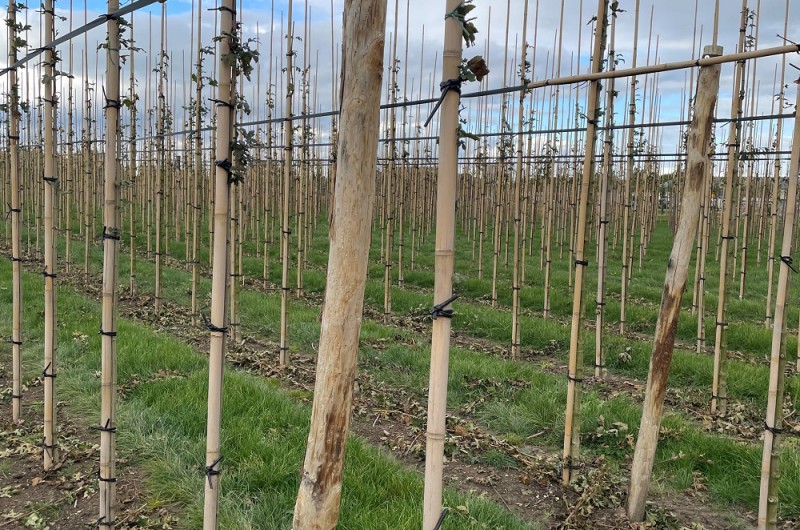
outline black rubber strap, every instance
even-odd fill
[[[452,318],[453,314],[453,309],[446,309],[444,308],[460,297],[461,296],[457,294],[453,294],[450,298],[439,304],[433,306],[431,313],[432,318],[435,320],[439,317]]]
[[[440,83],[440,87],[441,95],[429,116],[423,126],[427,127],[440,107],[449,91],[456,91],[460,96],[461,92],[461,86],[462,80],[459,78],[446,80]]]
[[[204,472],[209,484],[209,488],[213,490],[212,476],[218,476],[221,474],[221,470],[216,467],[222,462],[223,458],[225,457],[221,455],[209,465],[204,467]]]

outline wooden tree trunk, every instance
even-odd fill
[[[113,526],[115,521],[116,495],[115,451],[116,407],[116,334],[117,330],[116,323],[120,233],[118,205],[119,186],[117,181],[118,159],[117,155],[120,111],[120,43],[119,20],[108,20],[107,27],[105,106],[105,117],[106,129],[103,225],[103,263],[101,333],[101,408],[99,429],[100,435],[99,490],[100,503],[99,522]],[[119,9],[119,0],[108,0],[108,12],[113,13]]]
[[[650,481],[662,416],[666,386],[670,369],[680,309],[681,297],[685,288],[700,211],[700,204],[705,188],[705,176],[708,170],[712,123],[719,85],[720,65],[702,67],[699,75],[695,109],[696,113],[688,131],[687,171],[684,188],[680,219],[667,269],[660,311],[657,323],[640,428],[632,467],[628,506],[628,514],[632,521],[642,521],[645,513],[645,503]],[[705,53],[721,54],[720,48],[707,47]]]
[[[219,12],[221,38],[218,43],[219,66],[216,109],[215,176],[214,223],[211,310],[207,326],[211,332],[210,341],[207,428],[205,464],[204,530],[215,530],[217,526],[217,509],[220,491],[221,434],[222,390],[228,316],[227,311],[227,292],[229,267],[230,179],[231,147],[234,116],[233,104],[236,99],[233,86],[232,67],[228,61],[235,28],[235,9],[234,0],[223,0]]]
[[[788,176],[789,180],[779,271],[771,348],[769,389],[762,461],[758,523],[759,530],[774,530],[777,526],[779,508],[780,450],[780,436],[783,423],[784,371],[786,363],[786,335],[788,298],[792,264],[791,258],[794,244],[796,206],[800,165],[800,120],[795,119],[792,152]],[[800,104],[800,80],[797,80],[797,103]]]
[[[451,298],[454,268],[455,240],[455,192],[457,184],[458,142],[457,132],[458,124],[459,94],[448,90],[441,107],[439,141],[439,172],[437,186],[434,301],[435,305],[434,316],[441,315],[433,321],[427,422],[423,530],[432,530],[439,519],[442,509],[442,491],[443,459],[446,430],[447,389],[451,323],[449,316],[438,311]],[[462,53],[462,34],[461,27],[456,19],[448,16],[445,20],[445,32],[442,71],[443,82],[459,78]],[[460,4],[460,0],[447,0],[446,13],[452,13]]]
[[[326,530],[336,528],[338,522],[346,441],[351,414],[357,355],[369,253],[379,130],[380,90],[374,90],[382,84],[386,2],[382,0],[346,0],[344,8],[344,53],[342,69],[343,83],[337,165],[337,175],[330,232],[330,250],[311,424],[301,483],[295,507],[293,526],[295,530]]]

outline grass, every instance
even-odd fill
[[[145,473],[151,503],[171,503],[183,511],[181,519],[187,529],[201,526],[203,479],[201,471],[205,452],[207,365],[205,358],[171,337],[153,331],[143,325],[120,318],[118,333],[118,382],[127,391],[119,404],[118,427],[118,450]],[[219,527],[280,529],[289,527],[308,433],[310,410],[273,382],[231,369],[225,373],[223,435],[224,468]],[[351,436],[348,445],[340,528],[351,530],[385,528],[413,529],[421,526],[422,479],[418,473],[410,471],[380,451]],[[58,292],[59,338],[58,399],[69,403],[71,413],[96,423],[99,406],[99,339],[96,326],[100,315],[98,304],[62,285]],[[24,357],[27,381],[35,377],[41,362],[43,324],[41,277],[25,272],[24,285],[26,296]],[[448,491],[445,502],[451,506],[467,506],[470,519],[456,510],[444,526],[452,530],[477,522],[490,528],[527,529],[532,528],[489,501]],[[10,289],[0,290],[0,313],[11,314]],[[0,271],[5,279],[10,277],[10,264],[1,262]],[[0,322],[0,333],[9,333],[8,321]]]
[[[507,386],[491,394],[474,412],[477,421],[513,440],[523,441],[532,434],[544,432],[536,441],[556,451],[561,446],[566,380],[529,363],[504,360],[467,350],[455,349],[451,357],[449,407],[458,408],[477,397],[465,382],[487,379],[527,381],[527,387]],[[656,467],[656,486],[674,492],[703,485],[720,505],[736,504],[751,509],[757,504],[760,446],[706,433],[695,422],[677,412],[666,416]],[[452,323],[458,331],[506,345],[511,341],[510,270],[500,264],[497,310],[482,303],[491,293],[491,249],[485,247],[484,279],[476,279],[476,265],[470,258],[472,243],[463,235],[457,239],[456,291],[462,294]],[[429,355],[426,337],[367,321],[362,334],[361,366],[393,387],[411,390],[422,396],[426,392]],[[526,283],[522,291],[522,347],[538,350],[557,344],[557,360],[565,360],[571,308],[566,259],[554,260],[552,301],[553,319],[545,320],[538,316],[543,303],[538,255],[527,259]],[[584,447],[592,454],[601,454],[618,467],[624,467],[632,453],[631,443],[639,423],[640,405],[621,395],[605,400],[589,389],[584,395],[581,416]],[[733,296],[729,303],[728,344],[755,360],[768,353],[772,333],[762,325],[767,280],[764,266],[755,265],[755,253],[750,253],[748,296],[742,301]],[[663,272],[672,239],[664,222],[658,226],[641,272],[635,271],[627,320],[629,329],[647,336],[653,333],[663,282]],[[432,238],[427,238],[418,254],[417,269],[405,271],[405,288],[392,287],[394,313],[401,316],[419,315],[430,307],[433,282]],[[649,343],[608,332],[605,343],[610,371],[626,377],[645,379],[650,355]],[[279,294],[245,291],[241,293],[242,322],[247,329],[274,340],[278,337]],[[729,371],[729,397],[763,407],[766,402],[767,366],[732,359]],[[674,357],[670,385],[675,388],[710,389],[712,358],[678,347]],[[790,440],[783,451],[782,515],[800,517],[800,452]],[[294,349],[312,350],[319,335],[318,309],[300,301],[291,303],[290,343]],[[327,239],[324,228],[316,231],[304,278],[307,292],[323,291]],[[383,268],[379,261],[378,245],[373,245],[365,303],[381,311],[383,306]],[[619,248],[611,249],[606,312],[609,325],[616,325],[619,312]],[[188,273],[165,268],[165,298],[188,306]],[[706,288],[706,335],[713,344],[713,312],[716,306],[718,264],[710,257]],[[696,318],[689,315],[692,285],[688,286],[683,307],[677,339],[693,345],[696,333]],[[253,243],[245,244],[244,273],[251,277],[261,278],[262,262]],[[139,259],[137,273],[142,291],[152,292],[153,264]],[[594,333],[585,333],[581,348],[588,365],[594,362]],[[798,406],[800,398],[800,378],[787,379],[787,390]],[[280,278],[279,262],[273,256],[269,273],[272,280]],[[394,341],[389,348],[374,349],[369,343],[382,340]],[[798,319],[798,307],[789,308],[790,331]],[[184,245],[173,242],[173,256],[181,260]],[[503,459],[485,455],[487,465],[503,466]],[[201,300],[207,300],[210,284],[201,280]],[[797,347],[796,337],[790,336],[786,350],[793,352]],[[586,291],[593,294],[595,278],[590,272]],[[623,361],[616,354],[630,348],[631,360]],[[122,260],[120,275],[127,276],[127,260]],[[416,342],[416,346],[398,343],[398,337]],[[75,244],[75,257],[81,256],[80,244]],[[94,263],[100,257],[96,248],[92,252]],[[795,282],[792,297],[800,293]]]

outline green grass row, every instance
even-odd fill
[[[187,529],[201,526],[204,476],[201,472],[205,451],[207,380],[207,360],[182,342],[121,317],[118,329],[118,382],[127,392],[119,403],[118,432],[118,451],[130,459],[128,463],[145,471],[150,506],[173,504],[181,513],[181,521]],[[234,370],[226,370],[224,393],[223,445],[224,457],[220,514],[220,528],[284,529],[290,525],[309,426],[310,410],[273,382]],[[422,477],[352,436],[348,443],[340,529],[411,529],[421,527]],[[100,317],[100,305],[68,287],[58,287],[58,400],[69,403],[69,413],[93,422],[98,422],[100,349],[97,327]],[[42,284],[40,275],[25,272],[24,359],[27,382],[40,374],[43,343]],[[469,516],[455,509],[444,526],[452,530],[473,525],[522,530],[532,528],[491,502],[476,497],[448,491],[445,498],[448,506],[466,506]],[[5,259],[0,264],[0,314],[11,315],[10,265]],[[10,334],[10,320],[1,320],[0,334]],[[0,346],[4,358],[8,359],[9,347]]]
[[[545,432],[536,442],[557,451],[561,443],[566,388],[565,379],[545,373],[533,364],[500,359],[462,349],[454,349],[451,359],[449,406],[455,408],[480,397],[465,381],[490,380],[522,380],[530,383],[528,388],[508,387],[489,397],[475,410],[476,420],[521,445],[532,434]],[[706,433],[680,414],[674,413],[667,416],[656,468],[656,488],[668,491],[682,491],[695,485],[699,477],[718,503],[754,507],[758,498],[758,476],[760,465],[760,445],[744,443]],[[366,321],[363,334],[362,366],[388,384],[415,392],[422,398],[426,390],[429,352],[424,336]],[[623,467],[630,457],[639,421],[640,405],[620,396],[604,401],[596,392],[589,390],[583,399],[582,420],[583,444],[591,453],[603,455],[616,466]],[[245,290],[241,294],[242,321],[245,328],[273,340],[277,339],[280,310],[279,295]],[[459,303],[454,325],[502,342],[510,331],[510,314],[476,304]],[[291,307],[290,341],[294,349],[311,350],[319,335],[318,308],[296,301]],[[766,393],[766,367],[733,362],[730,380],[731,394],[761,403]],[[710,388],[710,358],[687,352],[676,352],[671,384]],[[800,516],[800,455],[796,448],[788,447],[783,456],[784,479],[782,484],[783,512],[785,516]],[[632,361],[623,364],[614,356],[610,358],[612,369],[639,376],[645,376],[650,352],[648,344],[612,337],[608,340],[617,347],[634,346]],[[554,337],[565,340],[567,327],[556,322],[530,318],[523,328],[523,342],[545,346]],[[164,271],[165,298],[187,305],[189,273],[167,267]],[[395,307],[398,312],[410,314],[430,305],[429,294],[395,288]],[[141,260],[137,267],[142,292],[152,292],[153,263]],[[381,306],[383,292],[381,282],[369,281],[367,291],[368,302]],[[387,349],[373,347],[375,341],[395,341],[397,337],[417,340],[419,345],[395,344]],[[307,276],[309,282],[317,281],[322,272],[310,270]],[[200,289],[207,297],[209,282],[204,278]],[[246,258],[246,265],[254,266],[258,259]],[[127,264],[123,262],[120,273],[125,277]],[[797,379],[790,379],[789,383],[796,391]],[[586,349],[587,359],[594,352],[592,347]]]

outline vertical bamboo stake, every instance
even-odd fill
[[[501,239],[502,219],[502,200],[501,195],[503,190],[505,174],[505,154],[503,150],[505,143],[505,134],[500,139],[500,150],[501,152],[500,171],[496,172],[495,177],[496,184],[495,189],[495,218],[493,236],[493,262],[492,283],[491,306],[496,308],[497,302],[497,280],[499,261]],[[510,20],[510,11],[511,9],[510,0],[508,0],[507,5],[504,58],[503,75],[503,86],[507,85],[508,40]],[[505,133],[507,105],[507,94],[504,93],[501,98],[500,130]]]
[[[650,364],[642,416],[633,463],[628,504],[628,515],[632,521],[643,521],[647,492],[649,487],[663,410],[663,405],[674,345],[675,333],[679,318],[681,297],[685,287],[700,210],[699,205],[704,192],[712,133],[712,123],[719,85],[720,65],[700,68],[695,102],[695,115],[689,128],[687,148],[687,170],[680,219],[668,265]],[[710,46],[705,49],[704,55],[721,55],[721,48]]]
[[[223,0],[219,9],[220,33],[218,56],[219,65],[216,110],[215,182],[213,256],[211,308],[210,320],[206,324],[211,333],[210,340],[207,433],[206,438],[204,512],[204,530],[217,530],[217,509],[220,489],[221,435],[222,390],[228,316],[226,308],[230,246],[229,241],[231,144],[233,140],[234,104],[236,100],[232,67],[229,57],[236,30],[236,14],[234,0]]]
[[[769,388],[761,473],[758,524],[759,530],[776,530],[779,509],[780,449],[780,436],[783,422],[784,380],[786,337],[787,308],[791,274],[795,227],[796,206],[800,165],[800,120],[796,119],[794,124],[793,143],[789,173],[786,208],[784,218],[784,227],[776,299],[771,347]],[[796,101],[800,105],[800,80],[798,80]]]
[[[389,158],[387,166],[384,172],[384,227],[383,238],[384,248],[383,252],[384,264],[384,323],[388,324],[391,320],[392,310],[391,272],[392,264],[394,213],[394,179],[396,151],[396,110],[393,106],[389,113],[389,141],[387,147],[389,151]],[[389,80],[389,92],[392,104],[397,104],[397,79],[398,67],[397,52],[399,8],[399,0],[395,0],[394,21],[394,30],[392,40],[391,63]]]
[[[558,180],[557,169],[558,165],[554,159],[551,163],[550,173],[547,177],[549,192],[547,199],[548,208],[546,227],[544,234],[545,273],[544,290],[544,301],[543,318],[549,318],[551,309],[550,304],[551,271],[552,265],[552,243],[553,221],[555,202],[555,195],[554,190]],[[562,58],[564,17],[565,1],[561,0],[560,23],[558,33],[557,57],[555,61],[556,77],[560,77]],[[556,86],[553,101],[553,127],[558,128],[560,86]]]
[[[514,188],[513,249],[512,303],[511,358],[518,358],[520,350],[520,292],[521,288],[520,253],[520,230],[524,230],[524,226],[521,227],[521,214],[520,199],[524,168],[523,164],[524,130],[524,101],[527,94],[527,90],[521,90],[519,94],[516,169]],[[522,56],[519,68],[521,85],[525,85],[527,81],[526,76],[528,64],[527,59],[527,26],[529,1],[525,0],[523,12],[522,49]]]
[[[575,274],[568,374],[568,381],[562,476],[563,484],[569,484],[576,468],[580,450],[579,431],[580,421],[579,416],[582,375],[582,355],[580,351],[580,337],[583,325],[584,297],[583,287],[585,270],[588,265],[585,254],[587,215],[590,188],[595,164],[595,148],[599,110],[600,85],[599,81],[590,81],[587,110],[587,126],[585,155],[579,202],[575,254]],[[598,0],[597,23],[594,42],[592,64],[592,72],[601,72],[606,40],[607,16],[610,0]]]
[[[725,340],[727,328],[726,318],[728,285],[732,271],[730,260],[730,248],[735,236],[732,235],[731,226],[734,197],[733,186],[739,177],[739,144],[741,137],[741,122],[745,80],[744,71],[744,62],[737,62],[735,66],[734,86],[731,113],[733,123],[729,126],[728,147],[728,159],[722,221],[722,236],[720,254],[720,272],[717,313],[715,325],[715,339],[712,390],[711,412],[725,415],[727,408],[727,346]],[[739,40],[736,52],[741,53],[744,49],[747,20],[747,0],[742,0]]]
[[[49,471],[57,461],[55,380],[56,374],[56,253],[56,229],[54,225],[55,209],[55,193],[58,182],[55,171],[54,120],[56,102],[54,88],[56,53],[54,49],[49,43],[55,39],[53,0],[45,0],[43,11],[44,15],[45,56],[43,64],[44,104],[44,209],[43,213],[44,225],[44,367],[44,440],[43,444],[44,470]]]
[[[774,171],[772,191],[770,198],[770,225],[767,264],[767,290],[766,303],[765,326],[769,328],[773,325],[772,310],[773,284],[774,280],[775,247],[778,218],[780,176],[781,170],[780,155],[783,133],[782,128],[783,120],[777,120],[776,133],[774,144],[775,150]],[[781,60],[780,90],[778,94],[778,112],[783,112],[786,98],[785,87],[786,55],[782,55]],[[785,9],[785,22],[783,35],[787,35],[788,31],[789,7],[789,0],[786,0]]]
[[[118,19],[109,19],[107,23],[105,109],[105,121],[106,127],[103,226],[103,268],[101,333],[101,390],[100,437],[99,488],[100,506],[98,522],[113,527],[115,523],[116,494],[115,451],[116,417],[116,322],[120,233],[118,205],[118,162],[117,157],[120,109],[120,23]],[[108,12],[113,13],[119,9],[119,0],[108,0]]]
[[[635,131],[634,125],[636,118],[636,98],[638,81],[636,76],[632,76],[630,81],[629,98],[627,149],[626,166],[623,202],[623,235],[620,308],[620,318],[619,331],[620,335],[625,335],[627,294],[629,273],[629,237],[631,206],[632,200],[630,187],[631,181],[634,177]],[[634,39],[632,55],[632,68],[637,68],[640,0],[636,0],[635,8],[634,33]]]
[[[11,338],[12,350],[12,422],[20,422],[22,391],[22,361],[21,357],[22,335],[22,318],[23,300],[22,295],[20,218],[22,214],[19,150],[20,121],[19,98],[19,89],[16,67],[9,70],[9,118],[8,125],[10,176],[10,202],[12,261],[12,334]],[[8,56],[9,66],[17,63],[17,50],[18,28],[16,20],[17,5],[15,0],[9,0],[8,9]]]
[[[196,47],[194,121],[195,125],[194,138],[194,183],[192,193],[192,221],[191,236],[192,240],[191,255],[191,272],[192,276],[191,301],[192,324],[197,325],[198,307],[198,289],[199,263],[198,259],[200,202],[199,190],[203,175],[202,138],[202,92],[203,88],[202,71],[203,52],[202,47],[202,0],[198,0],[196,26]]]
[[[288,331],[289,269],[289,249],[291,240],[290,219],[290,196],[292,161],[292,142],[293,138],[292,121],[292,98],[294,91],[294,65],[292,9],[294,0],[288,0],[288,19],[286,41],[286,79],[285,100],[283,112],[284,116],[284,156],[282,202],[282,224],[281,247],[282,270],[281,311],[281,323],[279,359],[281,366],[287,366],[289,362]]]
[[[167,167],[166,146],[166,96],[164,90],[167,75],[166,64],[167,55],[166,46],[166,2],[163,2],[161,12],[161,40],[158,64],[157,113],[158,164],[155,177],[155,200],[156,204],[155,211],[155,286],[154,301],[156,314],[160,314],[161,309],[162,277],[162,266],[164,250],[162,243],[163,236],[162,225],[169,226],[164,221],[164,191]],[[169,240],[168,234],[165,239]]]
[[[744,299],[747,269],[748,245],[752,213],[752,182],[755,163],[755,156],[752,152],[748,164],[748,171],[746,176],[744,206],[741,235],[741,261],[739,295],[740,300]],[[757,69],[758,59],[751,61],[752,67],[751,93],[750,100],[750,116],[757,116]],[[761,7],[761,0],[757,0],[756,12],[752,16],[756,18],[753,23],[755,30],[753,49],[758,48]],[[753,135],[755,128],[755,120],[749,124],[749,137],[748,141],[749,149],[753,151],[754,142]]]
[[[136,84],[134,64],[135,49],[134,32],[134,15],[132,11],[130,21],[129,62],[130,75],[129,84],[130,116],[129,151],[129,167],[130,193],[129,218],[129,283],[131,294],[135,294],[136,286],[135,275],[136,233],[137,186],[139,185],[137,177],[137,165],[136,161],[137,151],[136,143],[137,141],[136,126],[138,94],[136,92]]]
[[[604,323],[605,289],[606,278],[608,235],[607,230],[609,221],[608,216],[609,182],[613,177],[613,163],[612,154],[613,148],[614,100],[616,96],[614,78],[607,80],[606,95],[606,103],[604,111],[606,127],[603,150],[603,166],[600,173],[600,190],[597,235],[597,242],[598,252],[597,257],[598,271],[597,275],[595,335],[595,377],[602,378],[606,375],[604,344]],[[616,55],[615,44],[616,32],[617,4],[613,4],[611,8],[611,25],[607,58],[607,68],[611,71],[616,70]]]
[[[386,2],[382,0],[345,0],[344,11],[342,82],[338,169],[330,234],[330,252],[311,424],[301,483],[295,507],[293,526],[294,530],[333,530],[338,522],[345,448],[351,412],[364,293],[368,266],[380,116],[380,90],[373,89],[382,85]]]
[[[434,301],[434,318],[432,336],[427,430],[423,524],[423,530],[434,530],[442,510],[442,482],[444,445],[446,430],[447,389],[451,320],[444,308],[451,302],[455,247],[455,190],[457,185],[458,139],[457,135],[460,94],[447,89],[447,84],[460,79],[459,69],[462,55],[462,27],[453,15],[461,4],[461,0],[447,0],[442,71],[444,101],[441,106],[439,141],[439,172],[436,195],[437,199]]]

